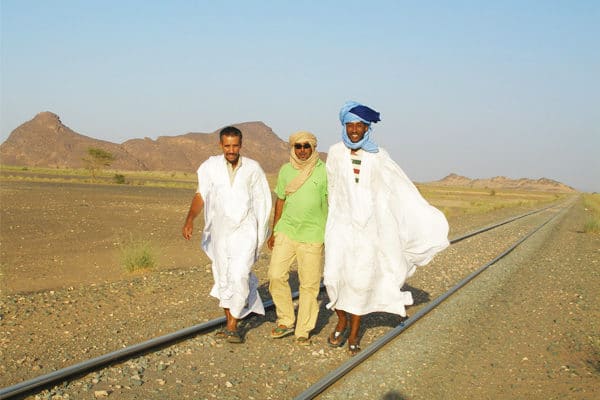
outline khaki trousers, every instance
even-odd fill
[[[284,325],[290,327],[295,326],[295,337],[308,337],[311,330],[315,328],[319,309],[317,298],[320,288],[320,283],[323,271],[323,264],[322,260],[324,243],[303,243],[292,240],[286,235],[280,232],[276,232],[274,246],[269,267],[269,290],[276,308],[277,320],[277,325]],[[296,321],[289,280],[289,274],[291,266],[295,259],[298,264],[299,290],[298,316]]]

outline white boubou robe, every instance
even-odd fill
[[[252,312],[264,315],[264,307],[258,292],[258,279],[251,269],[258,257],[268,233],[268,222],[272,203],[271,192],[264,173],[256,161],[240,156],[241,164],[232,183],[230,181],[226,159],[223,155],[210,157],[197,170],[199,186],[198,190],[204,201],[204,214],[205,224],[202,236],[202,247],[212,262],[212,269],[214,284],[210,294],[219,299],[219,307],[228,308],[234,317],[240,319]]]
[[[439,252],[448,246],[448,223],[443,213],[429,204],[402,170],[382,148],[377,154],[362,151],[359,180],[356,184],[349,149],[340,142],[330,147],[326,164],[328,180],[329,210],[325,236],[325,254],[324,281],[330,301],[327,308],[343,310],[356,315],[363,315],[373,312],[386,312],[406,316],[405,306],[413,304],[412,293],[401,291],[406,279],[413,274],[417,266],[424,266]]]

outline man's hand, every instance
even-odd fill
[[[196,193],[192,200],[184,225],[182,229],[182,235],[186,240],[190,240],[192,236],[193,230],[193,222],[196,217],[201,211],[204,205],[204,202],[200,194],[201,193]]]
[[[275,241],[275,238],[273,234],[272,234],[267,241],[268,248],[271,250],[273,250],[274,245]]]
[[[272,233],[271,235],[267,241],[268,249],[273,250],[275,239],[274,235],[276,223],[280,220],[285,202],[285,201],[286,200],[277,198],[277,200],[275,204],[274,219]]]
[[[187,223],[183,226],[182,231],[183,236],[186,240],[190,240],[192,236],[193,230],[193,222],[185,222]]]

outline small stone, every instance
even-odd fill
[[[94,396],[95,398],[99,398],[108,397],[109,396],[109,392],[105,390],[97,390],[99,391],[94,391]]]
[[[141,386],[144,382],[140,376],[136,374],[134,375],[132,375],[130,379],[133,384],[137,386]]]

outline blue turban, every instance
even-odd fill
[[[342,107],[339,114],[339,117],[343,127],[342,130],[342,140],[347,147],[354,150],[361,148],[366,151],[371,153],[375,153],[379,151],[377,144],[371,140],[370,136],[372,131],[371,124],[380,121],[380,114],[374,110],[357,102],[351,101],[347,101]],[[347,135],[345,124],[350,122],[364,122],[368,127],[368,129],[363,138],[363,139],[356,143],[351,142]]]

